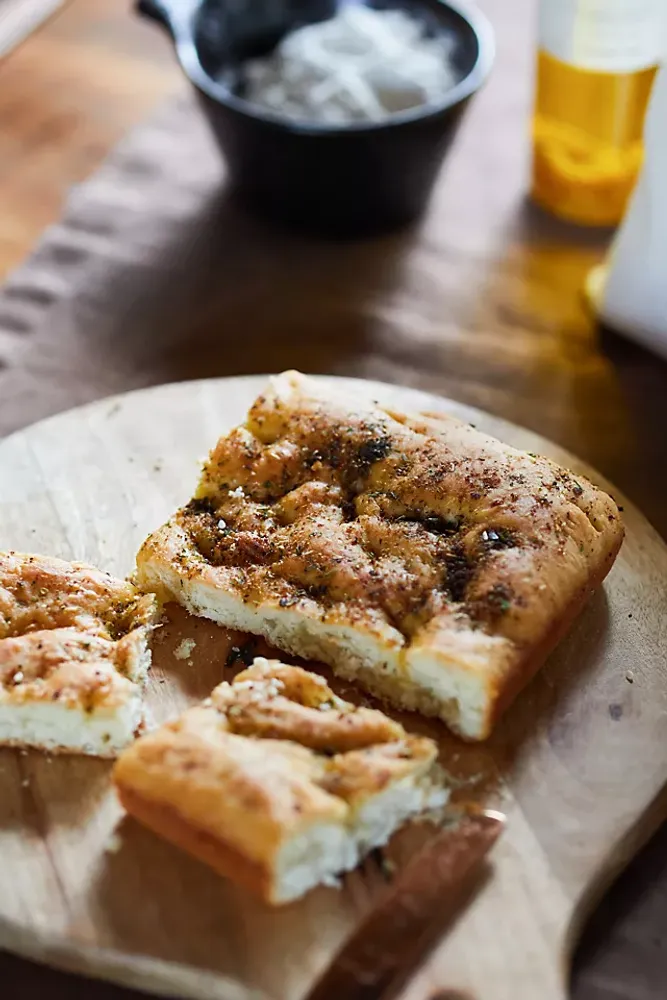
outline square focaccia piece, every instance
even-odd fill
[[[35,748],[50,752],[66,752],[111,757],[133,740],[143,726],[144,714],[141,688],[150,660],[148,637],[158,615],[155,596],[142,594],[132,585],[87,565],[36,555],[0,552],[0,745]]]
[[[457,734],[474,741],[488,736],[496,719],[533,675],[608,572],[621,545],[623,529],[616,503],[606,493],[548,460],[516,450],[454,418],[393,413],[354,395],[342,394],[297,373],[284,373],[254,402],[245,423],[220,439],[207,461],[194,499],[145,542],[137,558],[138,585],[227,626],[262,635],[282,651],[329,664],[337,673],[398,706],[441,717]]]
[[[405,820],[446,802],[448,794],[436,764],[436,744],[430,739],[411,735],[379,711],[353,705],[337,697],[320,675],[279,662],[258,658],[231,683],[220,684],[205,703],[138,740],[120,756],[113,772],[120,798],[128,812],[153,831],[274,904],[282,904],[354,867],[369,850],[384,843]]]

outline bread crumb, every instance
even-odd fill
[[[181,660],[188,660],[196,646],[196,640],[189,638],[181,640],[181,641],[174,650],[174,658]]]
[[[117,853],[120,849],[122,845],[122,839],[118,832],[113,832],[107,840],[104,846],[105,853]]]
[[[381,865],[382,871],[385,876],[392,876],[396,873],[397,867],[396,863],[391,859],[387,857],[383,854],[381,854]]]

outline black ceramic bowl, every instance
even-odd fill
[[[446,32],[454,38],[453,59],[460,80],[435,104],[400,113],[380,123],[334,126],[296,122],[255,107],[242,98],[242,61],[268,53],[285,33],[300,25],[332,17],[341,0],[138,0],[137,10],[169,28],[181,66],[194,87],[227,162],[232,189],[249,205],[270,218],[312,233],[333,237],[359,237],[401,226],[420,216],[427,204],[445,152],[453,138],[465,106],[488,75],[494,56],[493,33],[486,19],[472,6],[439,0],[366,0],[374,7],[399,7],[423,18],[431,33]]]

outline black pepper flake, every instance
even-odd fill
[[[349,499],[342,502],[341,508],[344,521],[349,522],[356,520],[357,514],[354,500]]]
[[[510,609],[512,594],[508,587],[503,584],[496,584],[491,588],[486,597],[488,605],[501,613],[505,613]]]
[[[501,527],[489,528],[482,531],[480,537],[482,545],[485,550],[499,550],[516,547],[517,543],[516,534],[509,529]]]
[[[452,600],[457,603],[464,600],[466,591],[472,575],[473,568],[460,544],[455,544],[445,557],[446,575],[445,587]]]
[[[324,599],[328,593],[328,589],[326,584],[304,584],[303,589],[306,596],[316,601]]]
[[[400,516],[397,520],[402,523],[413,523],[422,526],[428,533],[440,536],[450,536],[456,533],[461,529],[463,522],[463,517],[455,515],[431,516],[405,515],[407,516]]]
[[[581,485],[577,481],[573,481],[573,491],[576,496],[581,496],[584,491]]]
[[[423,519],[421,523],[428,532],[439,535],[450,535],[459,531],[464,519],[460,516],[448,515],[442,517],[430,516]]]
[[[210,497],[204,497],[202,498],[194,498],[188,502],[184,509],[188,512],[193,513],[204,513],[213,515],[215,512],[215,507]]]
[[[497,583],[492,586],[488,592],[476,600],[470,610],[470,616],[474,619],[491,619],[499,617],[509,611],[512,606],[513,594],[512,590],[504,583]]]
[[[385,458],[391,449],[392,443],[390,437],[373,438],[365,442],[358,448],[355,464],[358,468],[364,469],[369,467],[376,462]]]
[[[240,662],[247,667],[251,666],[255,658],[256,652],[256,640],[252,639],[241,646],[232,646],[228,655],[226,662],[226,667],[232,667]]]

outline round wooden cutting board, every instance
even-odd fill
[[[460,782],[459,796],[503,809],[509,821],[479,892],[405,990],[410,1000],[424,1000],[447,988],[472,1000],[553,1000],[566,998],[569,955],[582,918],[596,896],[667,813],[663,786],[667,777],[667,548],[638,512],[625,503],[627,538],[611,575],[534,682],[515,703],[488,744],[474,748],[458,742],[435,723],[404,715],[407,726],[439,738],[444,764]],[[37,959],[163,993],[205,998],[300,1000],[377,893],[383,878],[375,860],[346,879],[342,890],[320,888],[298,903],[273,912],[124,817],[109,786],[109,762],[0,751],[0,945]],[[170,385],[106,400],[38,424],[0,443],[0,546],[85,560],[123,576],[132,570],[135,551],[145,536],[193,493],[199,462],[221,433],[239,421],[266,380],[254,377]],[[223,676],[229,648],[239,637],[173,610],[170,623],[157,634],[149,694],[150,707],[159,721],[206,695]],[[398,409],[450,412],[513,445],[547,455],[600,482],[598,477],[543,439],[489,416],[423,393],[373,383],[353,382],[354,389]],[[198,640],[190,662],[172,655],[184,635]]]

